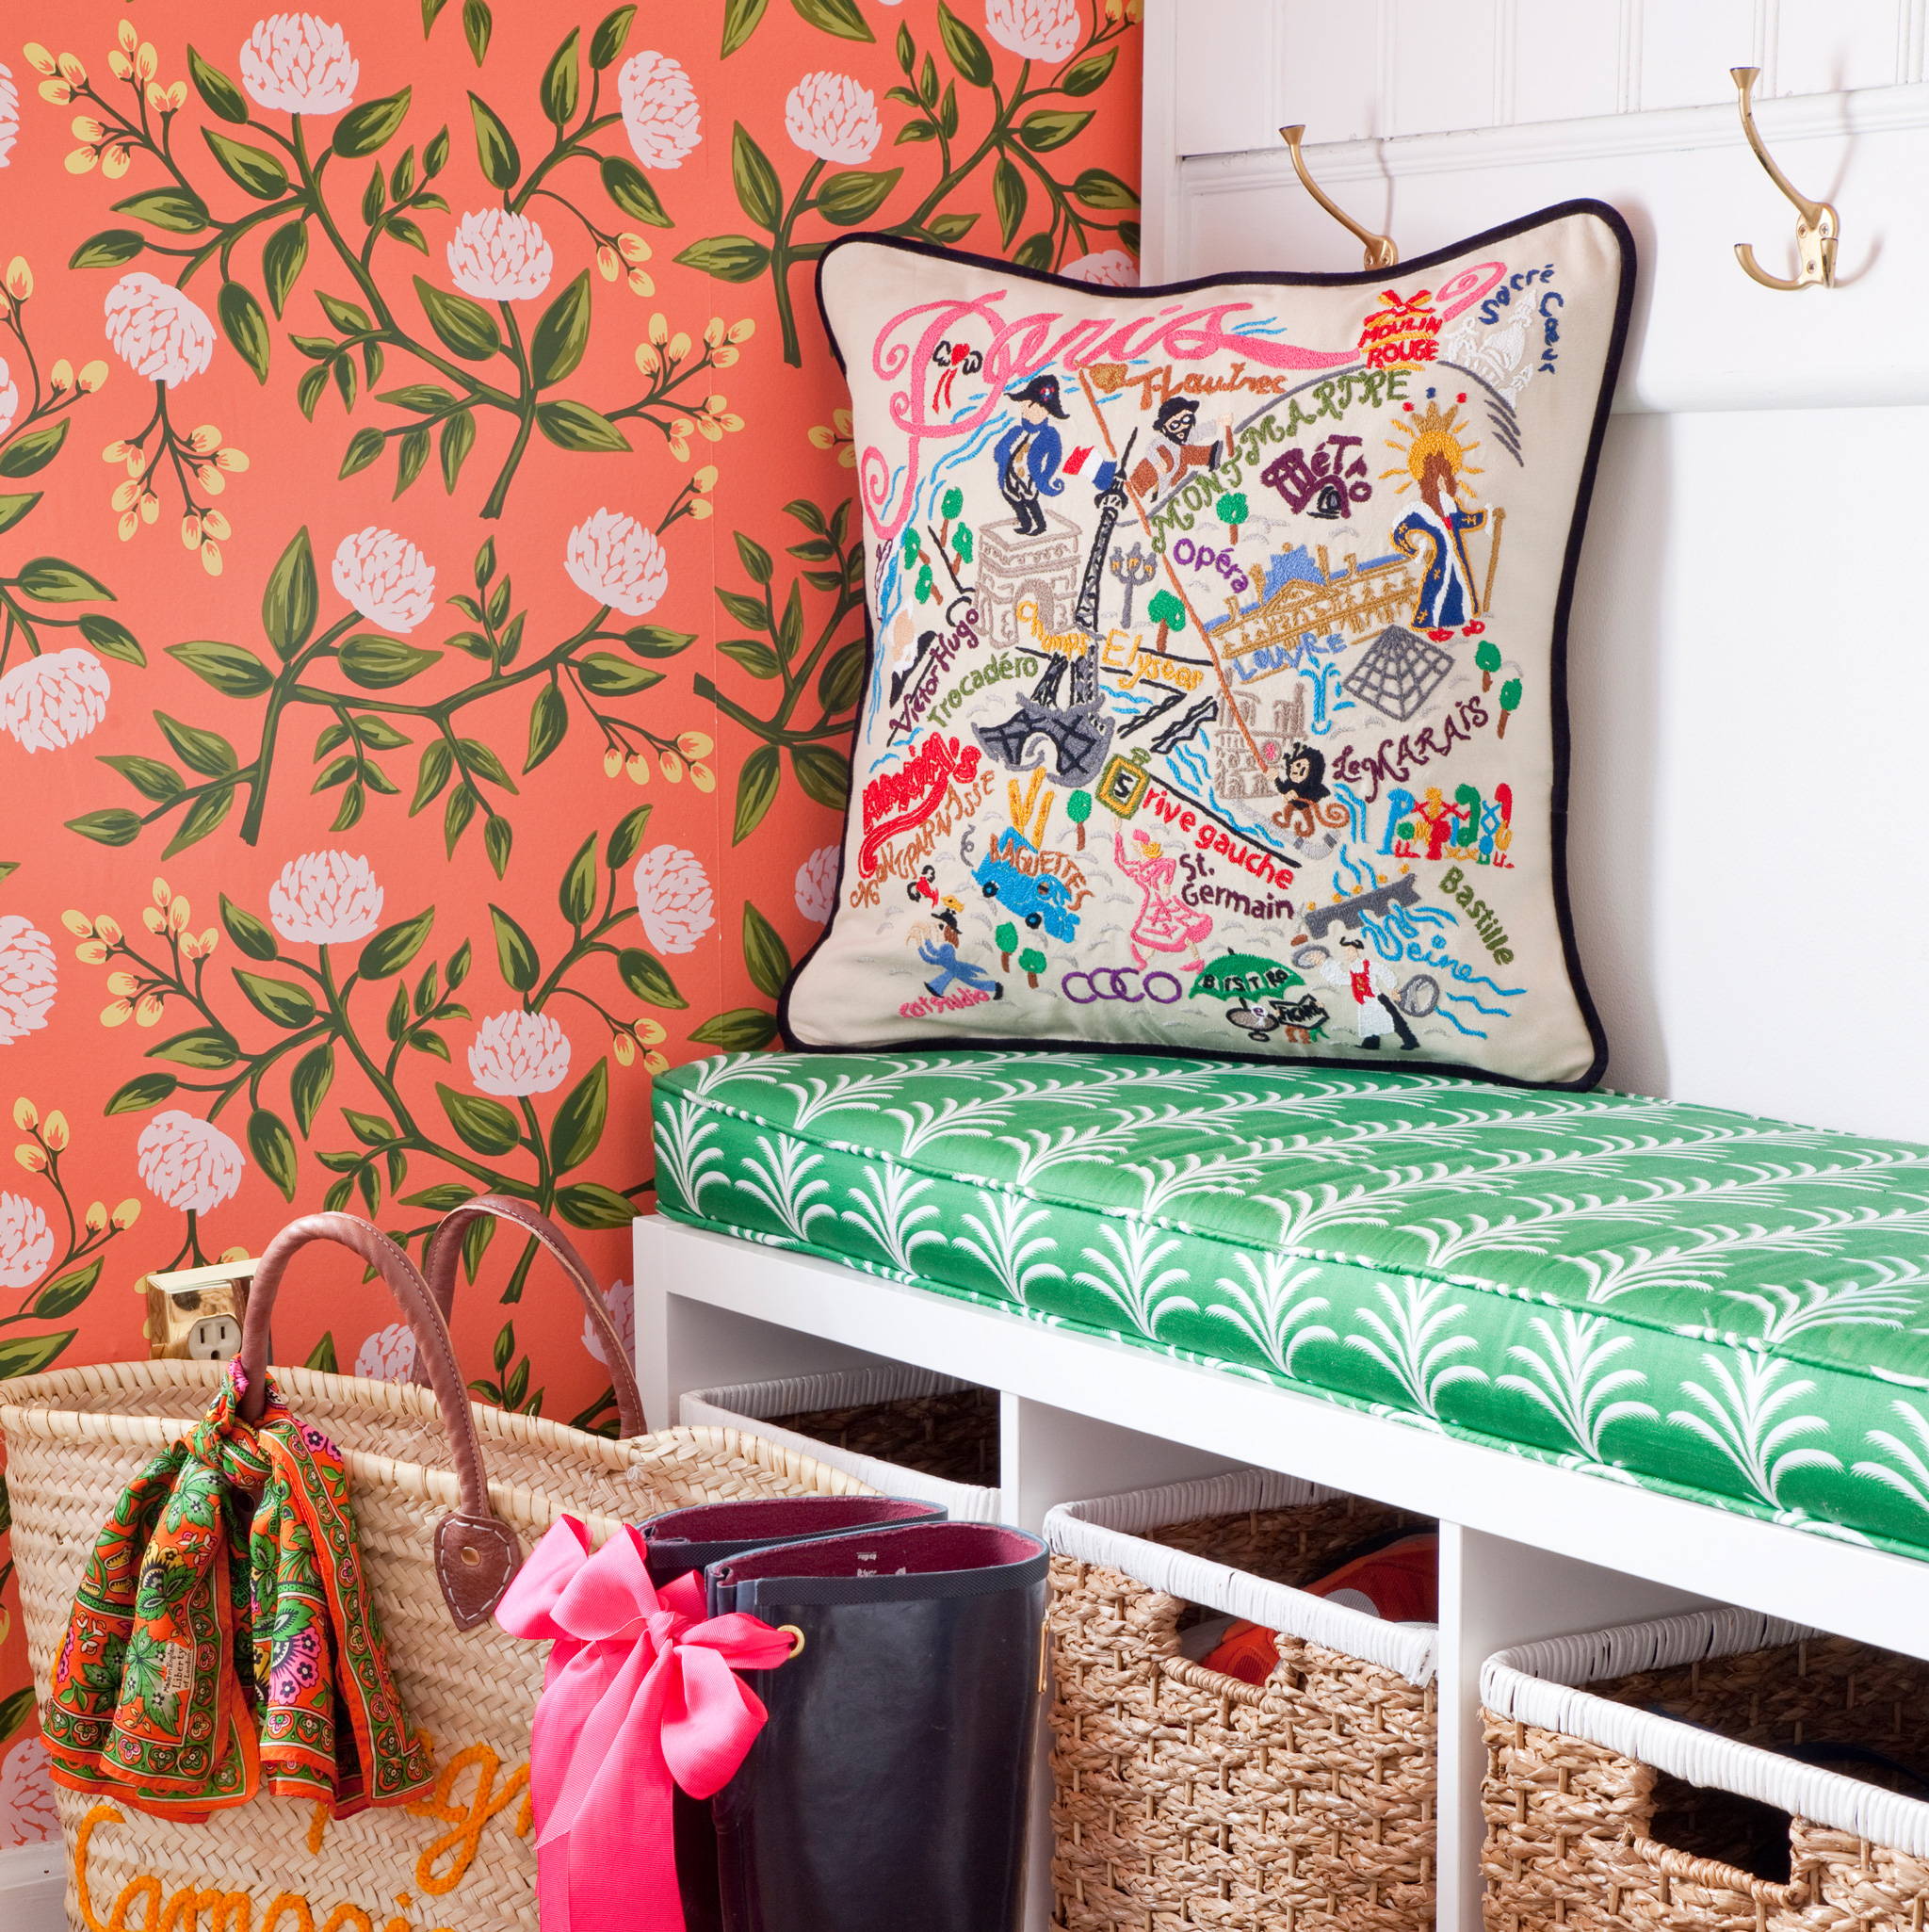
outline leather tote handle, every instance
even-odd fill
[[[437,1522],[434,1537],[436,1573],[452,1619],[459,1630],[469,1630],[487,1619],[522,1562],[522,1551],[512,1532],[496,1517],[491,1504],[482,1456],[465,1388],[446,1323],[420,1272],[397,1244],[367,1222],[346,1213],[330,1211],[302,1216],[286,1225],[268,1245],[256,1267],[246,1305],[239,1361],[247,1380],[239,1409],[245,1421],[258,1421],[264,1406],[271,1314],[282,1278],[294,1255],[313,1242],[332,1242],[349,1249],[381,1276],[394,1296],[416,1340],[418,1362],[425,1363],[448,1438],[459,1484],[459,1508]]]
[[[647,1426],[631,1360],[608,1313],[594,1276],[570,1240],[555,1223],[526,1203],[502,1194],[480,1194],[448,1211],[431,1235],[424,1263],[428,1287],[445,1319],[452,1309],[463,1233],[470,1225],[487,1215],[517,1226],[553,1256],[578,1292],[591,1323],[603,1344],[618,1412],[620,1435],[625,1438],[644,1434]]]

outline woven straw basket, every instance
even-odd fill
[[[1417,1932],[1432,1921],[1434,1896],[1436,1632],[1386,1622],[1289,1586],[1313,1581],[1368,1535],[1424,1519],[1278,1474],[1245,1470],[1052,1510],[1045,1526],[1053,1564],[1055,1924],[1068,1932]],[[1277,1630],[1281,1662],[1263,1687],[1225,1677],[1180,1655],[1176,1626],[1187,1600]]]
[[[68,1909],[75,1932],[158,1932],[162,1926],[238,1932],[537,1932],[527,1768],[530,1717],[543,1679],[544,1647],[512,1640],[487,1620],[458,1631],[436,1573],[437,1534],[464,1501],[451,1467],[451,1436],[472,1421],[494,1514],[527,1550],[565,1512],[586,1518],[597,1538],[668,1508],[721,1499],[861,1491],[856,1480],[770,1443],[728,1431],[679,1428],[615,1442],[535,1418],[457,1402],[455,1425],[429,1388],[286,1367],[273,1372],[293,1413],[330,1435],[345,1454],[368,1578],[407,1709],[435,1745],[440,1781],[428,1800],[331,1823],[318,1806],[265,1795],[197,1826],[153,1818],[107,1798],[57,1792],[70,1861]],[[228,1365],[169,1360],[75,1368],[6,1384],[0,1414],[13,1512],[12,1542],[32,1667],[42,1697],[77,1584],[100,1528],[130,1478],[204,1413]]]
[[[1748,1612],[1722,1608],[1510,1648],[1488,1661],[1482,1677],[1490,1764],[1485,1781],[1487,1924],[1497,1932],[1561,1925],[1576,1932],[1921,1932],[1929,1914],[1929,1802],[1784,1756],[1780,1747],[1824,1740],[1921,1764],[1929,1716],[1929,1664]],[[1786,1830],[1788,1875],[1764,1872],[1766,1842]]]
[[[943,1505],[951,1520],[998,1522],[1008,1516],[998,1483],[999,1417],[997,1393],[950,1376],[907,1365],[887,1364],[684,1393],[679,1417],[685,1422],[738,1428],[844,1469],[876,1490]]]

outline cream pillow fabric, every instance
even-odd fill
[[[1564,631],[1584,511],[1627,320],[1633,262],[1626,224],[1605,205],[1570,202],[1386,272],[1235,277],[1138,291],[1092,286],[883,237],[841,240],[821,260],[819,300],[851,385],[873,637],[833,922],[786,991],[783,1023],[794,1046],[833,1049],[925,1044],[1084,1045],[1432,1068],[1574,1087],[1598,1079],[1605,1047],[1576,961],[1564,894]]]

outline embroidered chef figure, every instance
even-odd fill
[[[1322,978],[1333,986],[1348,993],[1354,1002],[1356,1027],[1362,1049],[1376,1049],[1386,1031],[1394,1031],[1403,1050],[1416,1050],[1419,1044],[1391,993],[1396,987],[1390,974],[1378,965],[1360,939],[1349,935],[1339,939],[1340,955],[1327,960],[1321,968]]]
[[[1158,435],[1147,455],[1133,467],[1129,479],[1133,494],[1143,501],[1175,485],[1192,468],[1215,468],[1223,456],[1232,453],[1232,434],[1229,419],[1222,419],[1219,435],[1208,443],[1192,443],[1198,416],[1198,404],[1195,398],[1180,395],[1167,398],[1156,414],[1153,426]]]
[[[1058,476],[1062,455],[1062,440],[1054,423],[1066,420],[1056,376],[1041,375],[1007,396],[1019,405],[1019,421],[1007,430],[994,449],[1000,493],[1013,511],[1019,535],[1042,535],[1046,528],[1040,496],[1060,495],[1063,486]]]

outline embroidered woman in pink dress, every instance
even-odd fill
[[[1212,929],[1212,916],[1183,901],[1171,891],[1177,865],[1143,828],[1135,828],[1131,836],[1138,854],[1128,853],[1123,833],[1114,833],[1114,854],[1120,869],[1138,885],[1143,897],[1128,938],[1136,966],[1144,967],[1150,954],[1190,952],[1191,957],[1181,964],[1184,971],[1204,969],[1197,949]]]

